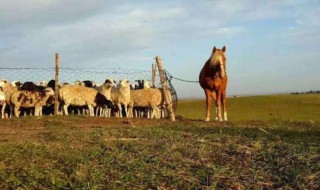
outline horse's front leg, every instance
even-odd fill
[[[212,99],[213,100],[215,105],[216,113],[215,121],[218,121],[219,120],[218,115],[218,111],[217,96],[217,92],[215,91],[210,94]]]
[[[216,102],[217,111],[217,115],[216,120],[223,121],[222,116],[221,106],[221,102],[222,96],[221,91],[218,91],[217,94],[217,98],[215,102]]]
[[[211,121],[210,120],[210,115],[211,107],[212,103],[211,94],[210,90],[205,90],[206,98],[206,117],[205,122]]]

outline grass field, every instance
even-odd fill
[[[228,117],[233,121],[260,120],[266,121],[267,120],[272,120],[276,119],[294,121],[320,121],[320,94],[291,95],[285,94],[283,95],[257,96],[232,98],[227,99],[227,103]],[[183,117],[195,119],[205,119],[205,100],[186,100],[184,101],[180,101],[179,105],[179,109],[177,111],[177,115],[182,115]],[[214,119],[215,108],[213,106],[212,111],[212,118]],[[190,108],[191,108],[196,111],[191,111]]]
[[[275,95],[271,96],[241,97],[228,99],[228,122],[203,122],[204,116],[204,101],[194,100],[179,101],[177,115],[182,116],[174,123],[164,120],[105,118],[96,118],[80,116],[31,118],[30,117],[6,120],[0,120],[0,189],[139,189],[320,189],[320,95]]]

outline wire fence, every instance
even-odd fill
[[[168,81],[172,82],[170,81],[173,79],[175,79],[179,81],[191,83],[199,83],[199,81],[195,81],[187,80],[179,78],[173,76],[166,70],[164,70],[165,73],[167,77]]]
[[[78,84],[83,81],[90,81],[94,82],[95,86],[99,86],[105,83],[107,78],[111,78],[118,82],[125,79],[129,80],[131,84],[138,86],[141,81],[148,81],[153,82],[154,88],[161,88],[160,78],[158,72],[153,74],[153,70],[144,70],[125,68],[69,68],[59,67],[59,83],[60,87],[66,84]],[[56,69],[55,67],[36,68],[5,68],[1,67],[0,70],[0,77],[1,81],[8,81],[8,83],[15,83],[19,81],[22,84],[28,82],[32,83],[36,85],[45,86],[51,81],[55,79]],[[177,108],[178,96],[170,80],[170,76],[168,76],[168,72],[166,72],[166,76],[171,94],[172,97],[173,107],[175,111]],[[48,115],[53,114],[54,109],[53,104],[54,100],[49,99],[41,112]],[[1,118],[5,117],[5,113],[9,113],[6,115],[14,114],[14,110],[10,111],[10,107],[1,105]],[[33,111],[27,106],[22,109],[25,115],[36,115],[35,110]],[[75,114],[82,112],[78,110],[74,110],[73,113]],[[99,112],[95,110],[96,114]],[[6,101],[8,98],[6,95]],[[21,112],[20,115],[24,115]],[[50,86],[53,88],[55,86]]]
[[[135,82],[137,80],[147,80],[151,81],[152,75],[150,70],[142,70],[123,68],[107,68],[103,69],[99,68],[65,68],[61,67],[59,70],[59,81],[62,83],[66,83],[73,84],[77,81],[81,81],[88,80],[96,82],[98,84],[102,84],[106,78],[111,77],[117,81],[127,79],[131,82]],[[36,83],[42,81],[49,81],[55,79],[55,67],[47,68],[0,68],[0,75],[1,79],[5,79],[9,81],[17,81],[26,82],[28,81]]]

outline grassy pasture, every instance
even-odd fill
[[[227,105],[228,117],[233,121],[260,120],[264,121],[277,119],[281,120],[298,121],[320,121],[320,94],[312,94],[296,95],[284,94],[282,95],[257,96],[230,98],[227,99]],[[179,107],[176,114],[187,118],[196,119],[205,119],[205,100],[185,100],[179,102]],[[213,105],[211,118],[214,119],[215,117],[215,109]],[[191,109],[195,111],[190,111]]]
[[[62,117],[24,118],[5,120],[0,120],[0,189],[156,189],[320,189],[320,95],[277,95],[273,96],[241,97],[228,99],[228,110],[229,122],[203,122],[204,114],[204,101],[194,100],[180,101],[177,114],[182,116],[174,124],[167,120],[161,120],[106,118],[98,118],[79,116]]]

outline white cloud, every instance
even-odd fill
[[[207,36],[211,35],[215,35],[229,37],[235,37],[242,34],[248,30],[244,27],[238,26],[240,27],[224,27],[216,28],[212,28],[203,32],[203,35]]]
[[[81,1],[75,0],[47,0],[43,1],[35,0],[8,1],[4,0],[0,0],[0,22],[5,23],[9,25],[16,24],[31,23],[46,24],[45,22],[49,22],[47,24],[58,23],[62,23],[79,19],[83,18],[90,15],[95,14],[105,6],[104,10],[110,8],[114,8],[112,1],[86,0]]]
[[[320,41],[320,35],[319,37],[320,29],[320,18],[319,11],[320,13],[320,8],[319,6],[315,6],[310,8],[306,11],[300,13],[295,20],[295,25],[294,25],[287,29],[287,31],[282,35],[286,40],[287,38],[288,42],[294,45],[305,45],[309,44],[315,45],[319,45]]]
[[[45,24],[40,27],[35,28],[31,31],[17,31],[21,34],[13,37],[12,45],[22,44],[12,51],[7,53],[7,57],[13,56],[22,52],[30,52],[34,53],[43,52],[66,52],[69,58],[68,62],[80,64],[88,64],[88,53],[91,58],[91,62],[95,63],[106,60],[119,60],[112,57],[127,57],[136,61],[136,55],[143,49],[148,48],[152,48],[158,39],[157,38],[162,33],[166,33],[173,29],[170,26],[174,25],[172,17],[183,17],[183,8],[169,8],[164,11],[159,12],[153,9],[132,9],[128,10],[124,9],[116,14],[108,12],[98,13],[75,21],[58,24]],[[159,27],[159,22],[167,23],[168,25],[164,28],[162,24]]]
[[[20,66],[24,64],[32,66],[47,64],[52,64],[54,53],[59,52],[64,66],[78,66],[110,67],[116,65],[120,67],[145,67],[149,68],[154,56],[158,54],[162,55],[168,63],[167,68],[173,71],[182,72],[180,66],[188,64],[185,73],[186,77],[181,73],[181,78],[197,78],[198,73],[195,72],[200,60],[205,60],[209,54],[213,45],[224,44],[228,46],[228,56],[237,53],[246,58],[253,55],[257,60],[241,60],[248,64],[260,62],[259,58],[263,59],[264,50],[275,53],[275,56],[282,56],[280,48],[274,51],[273,43],[280,44],[287,52],[292,51],[292,44],[308,45],[314,41],[320,44],[319,33],[319,6],[308,5],[312,1],[292,0],[277,1],[279,0],[257,1],[252,0],[202,1],[196,1],[192,3],[188,1],[159,1],[155,2],[143,1],[111,1],[91,0],[77,1],[79,0],[15,1],[0,0],[0,64],[6,66]],[[250,55],[246,52],[241,52],[246,47],[250,47]],[[184,84],[177,88],[183,92]],[[272,42],[268,42],[268,36],[272,36]],[[233,55],[236,63],[238,57]],[[228,71],[237,72],[233,68]],[[249,83],[249,88],[255,90]],[[270,85],[264,88],[271,89]],[[282,29],[291,27],[289,30]],[[260,33],[256,33],[257,28]],[[246,84],[241,84],[245,88]]]

